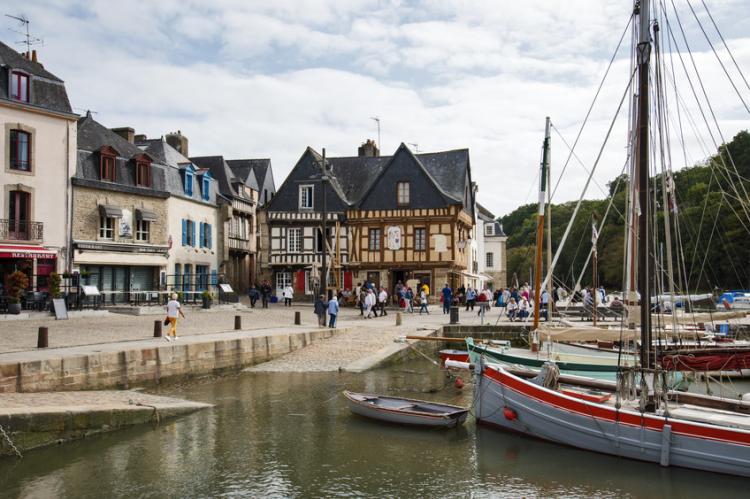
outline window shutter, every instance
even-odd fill
[[[217,272],[216,270],[212,270],[211,273],[211,285],[216,286],[218,283],[218,277]]]
[[[205,231],[205,227],[203,222],[200,222],[199,231],[199,237],[200,235],[199,242],[199,247],[203,247]]]
[[[211,249],[212,247],[212,225],[210,224],[206,224],[208,233],[207,232],[207,236],[208,248]]]
[[[186,219],[182,219],[182,246],[186,246],[187,244],[187,221]]]
[[[196,233],[195,227],[195,223],[193,222],[191,225],[191,246],[195,247]]]

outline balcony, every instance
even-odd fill
[[[8,219],[0,219],[0,240],[13,241],[43,241],[43,222]]]

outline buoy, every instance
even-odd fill
[[[503,410],[503,414],[506,419],[510,421],[514,421],[518,418],[516,411],[506,406]]]
[[[462,389],[464,385],[464,383],[460,377],[457,377],[455,381],[454,386],[458,389]]]

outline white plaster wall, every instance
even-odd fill
[[[217,207],[175,196],[171,196],[167,201],[168,209],[168,232],[172,240],[172,246],[169,251],[167,273],[171,275],[175,273],[175,262],[183,265],[187,263],[193,265],[193,272],[196,265],[208,265],[210,271],[218,271],[219,261],[218,240],[219,234],[218,230],[219,216]],[[189,246],[182,246],[182,219],[190,219],[196,223],[196,238],[200,235],[198,223],[202,222],[211,224],[212,238],[212,249],[200,248],[197,242],[195,247]]]

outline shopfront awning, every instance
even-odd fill
[[[155,222],[159,220],[155,212],[140,209],[136,209],[136,219],[139,220],[151,222]]]
[[[483,282],[486,281],[491,281],[494,279],[493,278],[484,274],[478,273],[480,274],[476,274],[465,271],[453,271],[454,274],[458,274],[471,279],[476,279]]]
[[[57,251],[48,249],[37,245],[4,245],[0,244],[0,258],[5,258],[36,259],[57,259]]]
[[[112,205],[107,205],[103,204],[99,206],[99,210],[102,217],[109,218],[122,218],[123,214],[122,212],[122,208]]]

